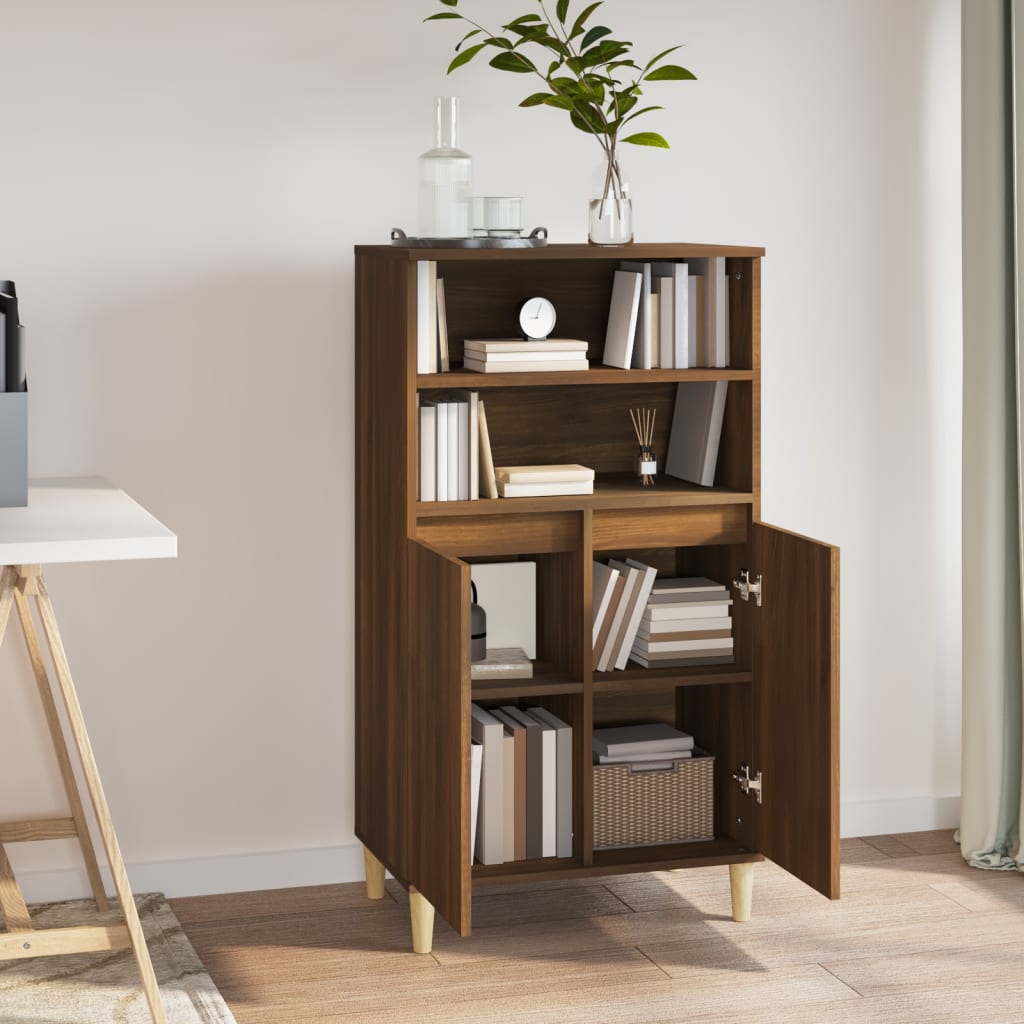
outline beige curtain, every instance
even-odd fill
[[[964,858],[977,867],[1024,870],[1020,838],[1022,814],[1022,582],[1021,499],[1022,472],[1020,316],[1024,310],[1024,209],[1024,0],[962,0],[964,356],[963,493],[963,762],[960,843]]]

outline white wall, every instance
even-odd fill
[[[455,28],[419,22],[433,8],[419,0],[363,5],[318,0],[157,2],[40,0],[4,10],[1,273],[18,281],[31,342],[31,468],[33,475],[107,474],[180,534],[178,562],[55,567],[48,573],[112,809],[136,886],[180,893],[356,878],[362,869],[352,833],[352,244],[385,241],[393,224],[415,229],[415,157],[428,146],[431,97],[451,89],[463,98],[463,144],[475,157],[477,193],[525,195],[527,221],[548,226],[554,241],[583,241],[586,191],[598,150],[553,110],[517,110],[523,81],[480,65],[443,78]],[[959,4],[954,0],[644,0],[609,0],[602,13],[645,54],[679,41],[699,82],[650,88],[669,110],[648,120],[674,148],[628,153],[638,204],[638,238],[763,244],[764,518],[842,546],[842,793],[847,834],[953,824],[959,787]],[[4,818],[63,809],[15,630],[1,654]],[[34,898],[64,895],[82,886],[69,843],[14,850]]]

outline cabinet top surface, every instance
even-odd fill
[[[512,261],[565,260],[682,259],[717,256],[755,258],[764,256],[765,251],[763,247],[690,243],[633,243],[622,246],[597,246],[586,244],[555,244],[534,248],[407,248],[388,244],[355,246],[356,255],[375,255],[390,254],[397,260],[412,262],[425,260],[464,261]]]

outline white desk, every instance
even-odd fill
[[[30,482],[27,508],[0,508],[0,638],[2,642],[12,607],[17,610],[69,804],[69,817],[25,821],[0,821],[0,903],[7,930],[0,933],[0,960],[128,948],[133,950],[154,1024],[167,1022],[121,855],[41,567],[52,563],[176,557],[177,537],[128,496],[101,478],[35,480]],[[98,910],[107,910],[108,904],[54,694],[29,601],[33,597],[52,660],[53,671],[67,714],[70,738],[78,755],[125,924],[103,924],[35,931],[3,846],[8,843],[73,838],[78,839]]]

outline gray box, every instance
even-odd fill
[[[28,392],[0,392],[0,507],[23,507],[28,505],[28,456],[27,433]]]

